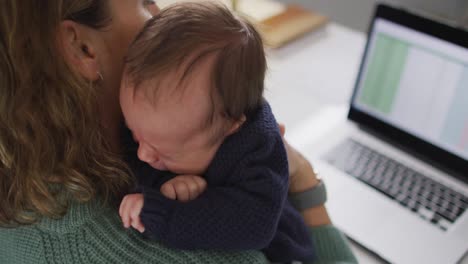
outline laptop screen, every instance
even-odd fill
[[[442,149],[467,161],[468,157],[468,49],[437,37],[416,30],[380,17],[376,17],[370,34],[365,58],[362,63],[361,70],[352,104],[354,108],[362,112]]]

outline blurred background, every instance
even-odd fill
[[[365,43],[367,29],[377,3],[383,2],[434,18],[444,23],[455,25],[468,29],[468,0],[218,0],[230,6],[236,1],[238,10],[257,21],[269,21],[270,34],[275,38],[293,40],[286,42],[280,42],[277,49],[268,51],[269,65],[269,73],[266,80],[268,89],[266,95],[271,104],[280,110],[275,114],[279,120],[287,120],[291,117],[296,117],[288,122],[289,128],[301,124],[302,116],[306,114],[318,113],[322,107],[332,105],[342,105],[347,103],[350,98],[361,56]],[[290,12],[281,19],[270,20],[269,18],[284,14],[287,6],[296,5],[302,7],[307,12],[311,11],[312,17],[299,18],[297,11]],[[162,7],[181,1],[198,1],[196,0],[158,0],[158,4]],[[325,28],[319,20],[322,15],[328,18]],[[277,92],[290,87],[295,87],[287,94]],[[339,73],[341,78],[335,78],[332,73]],[[314,31],[316,32],[302,34],[302,32]],[[295,24],[287,20],[297,20]],[[299,32],[295,38],[295,31]]]
[[[358,31],[367,32],[367,27],[372,16],[375,4],[379,2],[384,2],[416,12],[438,19],[444,22],[468,28],[468,0],[237,0],[238,4],[243,10],[247,9],[252,10],[257,13],[261,13],[263,8],[257,8],[267,2],[273,3],[278,2],[284,4],[297,4],[310,10],[313,10],[328,17],[333,21]],[[158,4],[163,7],[167,5],[182,0],[159,0]],[[231,0],[218,0],[230,6]],[[270,4],[268,10],[270,11],[272,4]]]
[[[329,17],[334,21],[354,29],[361,31],[367,31],[367,26],[372,15],[375,3],[380,2],[384,2],[410,9],[417,12],[424,13],[431,16],[436,17],[449,23],[456,23],[468,29],[468,0],[383,0],[379,1],[375,0],[278,0],[284,3],[295,3],[317,11]]]

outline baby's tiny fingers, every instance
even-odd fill
[[[140,217],[139,216],[137,217],[132,219],[132,227],[141,233],[143,233],[145,230],[145,228],[141,221]]]
[[[123,208],[125,204],[125,196],[121,203],[119,207],[119,215],[122,219],[123,212]]]
[[[123,224],[125,228],[129,228],[130,226],[130,217],[129,208],[129,204],[130,203],[126,202],[122,204],[122,212],[121,217]]]
[[[194,200],[201,192],[201,190],[195,179],[195,176],[190,176],[184,180],[184,181],[187,186],[189,194],[189,200]]]
[[[160,190],[163,195],[167,198],[170,199],[175,200],[177,197],[176,191],[172,182],[167,182],[162,185]]]
[[[180,181],[176,181],[174,184],[175,192],[176,190],[177,200],[178,200],[182,202],[186,202],[190,200],[190,192],[189,187],[186,181],[184,180]]]
[[[207,184],[205,179],[201,177],[197,176],[193,176],[193,179],[195,183],[196,183],[198,188],[198,192],[197,196],[204,192],[206,190]]]

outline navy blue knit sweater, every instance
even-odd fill
[[[170,173],[156,170],[144,163],[135,160],[131,163],[139,184],[137,191],[144,193],[144,205],[140,216],[146,230],[145,234],[153,239],[163,242],[166,246],[183,249],[262,250],[272,262],[286,262],[294,260],[309,260],[313,258],[313,249],[309,234],[300,216],[287,200],[288,184],[288,169],[286,151],[275,119],[268,104],[264,103],[255,113],[249,116],[239,131],[227,138],[220,147],[204,175],[208,185],[206,191],[193,201],[183,203],[165,198],[160,192],[161,185],[174,176]]]

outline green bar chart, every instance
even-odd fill
[[[360,98],[361,103],[386,114],[390,113],[395,96],[397,91],[408,53],[409,45],[406,43],[399,40],[380,33],[376,37],[376,41],[368,67],[368,71],[365,78]]]

